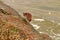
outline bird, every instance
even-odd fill
[[[27,21],[31,22],[32,18],[32,17],[31,13],[27,12],[24,12],[23,15],[27,20]]]

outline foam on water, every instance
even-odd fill
[[[53,13],[50,12],[47,14],[51,15]]]
[[[32,19],[35,21],[40,21],[41,22],[46,20],[43,19]]]
[[[34,25],[33,26],[36,30],[40,28],[40,26],[33,24],[30,25]]]
[[[59,32],[58,34],[57,34],[52,31],[55,29],[51,29],[51,32],[56,36],[60,36]]]

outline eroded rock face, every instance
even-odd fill
[[[2,7],[0,7],[0,40],[51,40],[51,39],[49,39],[50,38],[49,36],[46,36],[46,34],[41,34],[38,32],[32,26],[32,25],[27,22],[25,19],[23,19],[20,15],[18,16],[18,15],[16,15],[18,13],[11,9],[10,9],[10,7],[8,7],[9,9],[12,10],[11,12],[7,11],[6,10],[8,10],[8,9],[5,10],[1,9],[1,8],[7,8],[6,4],[5,7],[2,6]],[[43,39],[40,39],[43,38]],[[3,5],[3,4],[2,4]],[[14,11],[14,12],[13,11]],[[13,13],[12,13],[13,12]],[[11,14],[10,13],[11,13]],[[16,14],[15,13],[16,13]],[[42,35],[42,36],[41,35]],[[45,35],[45,36],[44,36]],[[49,37],[49,38],[48,37]]]
[[[24,24],[22,20],[13,16],[7,15],[1,13],[0,16],[0,25],[1,23],[0,28],[1,26],[0,31],[0,35],[1,35],[0,39],[3,40],[8,40],[6,39],[13,40],[38,40],[40,39],[36,37],[39,37],[39,35],[35,33],[33,33],[35,32],[30,29],[29,30],[27,26],[29,25]]]
[[[1,12],[3,8],[4,12],[5,13],[11,15],[17,15],[15,16],[19,15],[17,13],[19,12],[17,12],[12,8],[11,7],[6,5],[1,1],[0,2],[0,10]]]

